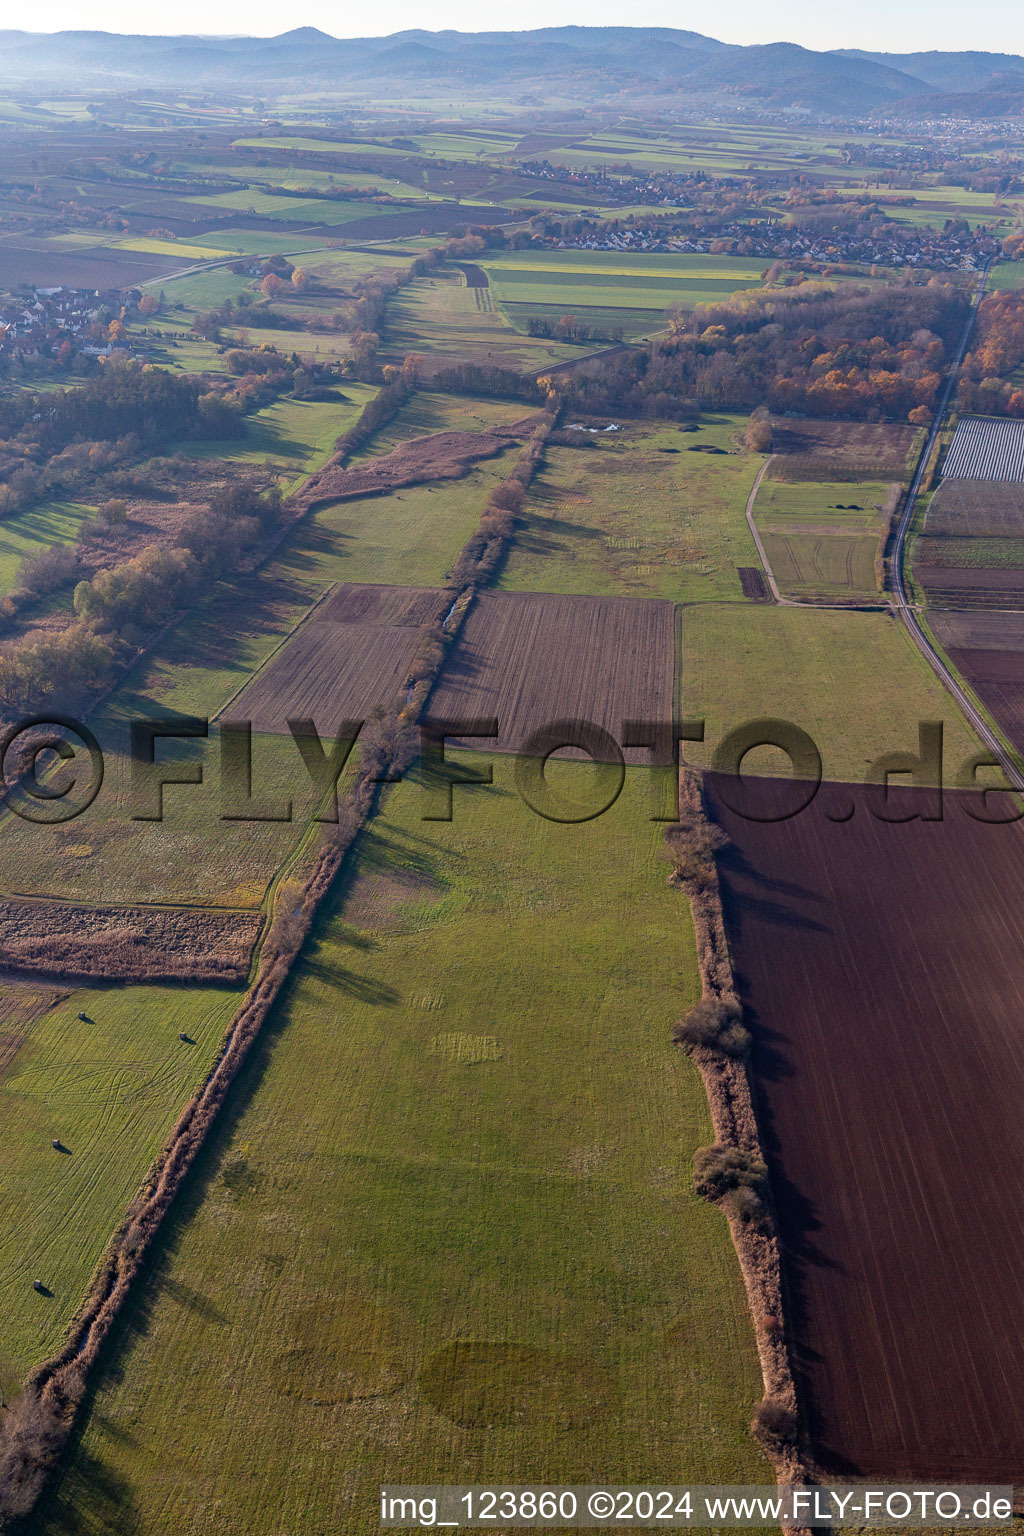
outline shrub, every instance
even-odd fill
[[[99,521],[109,526],[122,525],[126,524],[128,520],[128,512],[127,503],[121,499],[112,499],[99,506],[97,514]]]
[[[796,1415],[792,1409],[774,1398],[767,1397],[758,1403],[754,1411],[751,1426],[752,1433],[756,1436],[771,1442],[793,1444],[797,1438],[798,1426]]]
[[[772,446],[772,429],[770,415],[765,407],[759,407],[751,416],[745,431],[745,445],[748,451],[756,453],[770,453]]]
[[[705,998],[696,1004],[676,1027],[673,1037],[677,1043],[690,1047],[703,1047],[737,1059],[743,1059],[749,1052],[750,1036],[742,1024],[740,1004],[733,996],[723,999]]]
[[[747,1189],[760,1197],[767,1188],[767,1169],[762,1160],[754,1154],[716,1143],[697,1152],[694,1161],[694,1184],[697,1193],[707,1200],[716,1201],[726,1195],[741,1189]]]
[[[45,595],[56,590],[74,577],[78,570],[78,554],[72,545],[56,544],[36,555],[25,557],[20,564],[18,575],[18,585],[38,596]]]
[[[722,828],[704,821],[685,817],[666,828],[664,836],[667,855],[673,863],[675,877],[684,882],[702,884],[714,876],[714,855],[728,845],[728,839]]]
[[[744,1223],[760,1227],[767,1219],[767,1207],[759,1194],[747,1186],[742,1186],[738,1189],[728,1192],[724,1197],[729,1213]]]

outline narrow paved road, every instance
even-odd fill
[[[923,629],[907,590],[904,563],[907,540],[929,463],[945,421],[957,382],[959,370],[967,350],[978,306],[984,294],[991,268],[990,262],[985,268],[973,296],[971,310],[935,416],[932,428],[920,458],[897,529],[892,558],[893,595],[895,606],[917,647],[942,681],[991,753],[1012,786],[1024,793],[1024,775],[1016,759],[1007,749],[943,659]]]

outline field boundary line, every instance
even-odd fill
[[[765,1393],[764,1403],[780,1410],[797,1422],[799,1402],[787,1337],[783,1269],[777,1229],[773,1214],[768,1224],[744,1219],[723,1205],[745,1287]],[[745,1059],[693,1043],[684,1047],[702,1076],[717,1145],[756,1159],[767,1167],[756,1111],[750,1069]],[[716,858],[713,852],[708,855],[708,878],[685,879],[675,869],[668,880],[685,894],[690,904],[703,999],[719,1002],[738,997],[726,927]],[[779,1484],[814,1482],[814,1464],[799,1441],[774,1432],[755,1414],[750,1432],[772,1462]],[[708,812],[701,773],[682,764],[679,771],[680,821],[707,827],[714,825]]]

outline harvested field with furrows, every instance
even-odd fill
[[[915,581],[926,593],[929,605],[943,608],[1024,609],[1024,568],[968,567],[930,564],[914,561],[913,574]]]
[[[925,531],[930,536],[963,536],[1005,538],[1024,536],[1024,485],[983,483],[973,481],[944,479],[932,498],[925,522]]]
[[[620,741],[624,719],[672,722],[675,642],[675,606],[668,601],[611,597],[572,597],[498,591],[481,593],[467,617],[430,703],[430,714],[439,719],[472,716],[498,718],[499,737],[475,744],[485,750],[518,752],[533,731],[567,718],[599,725]],[[625,753],[627,761],[650,761],[647,753]]]
[[[879,538],[831,533],[820,534],[783,531],[762,533],[769,561],[780,588],[804,600],[859,602],[876,593],[875,563]]]
[[[929,625],[942,645],[947,649],[957,647],[967,649],[1019,651],[1024,655],[1024,613],[934,612],[928,614]]]
[[[943,477],[1008,482],[1024,482],[1024,422],[982,417],[964,417],[960,420],[942,467]]]
[[[250,721],[255,732],[287,733],[289,719],[312,719],[321,735],[333,737],[343,719],[367,719],[378,706],[391,706],[401,689],[421,640],[421,627],[450,604],[441,590],[378,587],[354,584],[336,587],[226,709],[227,721]]]
[[[864,786],[827,785],[807,811],[775,824],[749,819],[794,808],[794,785],[762,779],[744,816],[724,808],[741,794],[735,781],[710,777],[711,805],[733,842],[720,859],[729,935],[754,1044],[753,1063],[790,1295],[791,1346],[807,1422],[820,1458],[842,1475],[1012,1482],[1023,1477],[1024,1277],[1019,1260],[1024,1234],[1024,1058],[1019,1047],[1024,1004],[1024,832],[1019,825],[981,825],[963,811],[967,796],[946,792],[943,821],[877,819]],[[888,814],[903,818],[930,810],[928,791],[892,790]]]
[[[0,897],[0,965],[15,971],[78,979],[100,979],[134,981],[243,982],[262,921],[258,913],[216,912],[185,908],[91,907],[53,901],[25,901]]]
[[[981,537],[949,535],[931,536],[927,534],[917,540],[914,547],[915,560],[924,566],[940,566],[946,568],[977,569],[1024,569],[1024,537]]]
[[[929,614],[930,626],[953,664],[1018,751],[1024,752],[1024,614],[996,613],[973,615],[950,613]]]
[[[539,413],[506,427],[496,426],[488,431],[444,432],[402,443],[389,454],[365,459],[351,468],[343,468],[339,454],[310,477],[290,503],[297,509],[307,510],[315,506],[348,499],[388,493],[401,487],[461,477],[476,463],[500,454],[513,442],[520,441],[531,434],[540,421]]]
[[[919,430],[913,427],[878,423],[800,419],[774,417],[772,421],[772,449],[776,456],[769,470],[769,478],[786,480],[901,479],[907,474],[912,452],[919,438]]]
[[[357,624],[422,628],[437,614],[445,596],[443,589],[421,588],[344,582],[333,589],[310,615],[310,623]]]

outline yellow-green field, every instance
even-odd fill
[[[918,721],[944,721],[947,781],[979,745],[930,667],[919,654],[902,625],[888,613],[864,613],[762,605],[710,604],[683,610],[681,713],[706,720],[705,744],[686,747],[686,758],[699,766],[710,766],[715,747],[727,733],[750,721],[766,718],[786,719],[810,734],[822,755],[825,778],[851,782],[863,780],[869,766],[883,753],[918,750]],[[744,772],[789,775],[793,768],[781,752],[765,747],[749,754]]]
[[[668,311],[723,299],[739,289],[760,286],[768,263],[757,259],[670,253],[638,253],[574,250],[528,250],[485,257],[480,263],[487,271],[494,297],[518,329],[525,330],[531,318],[553,321],[568,313],[590,328],[595,337],[618,331],[628,341],[663,330]]]

